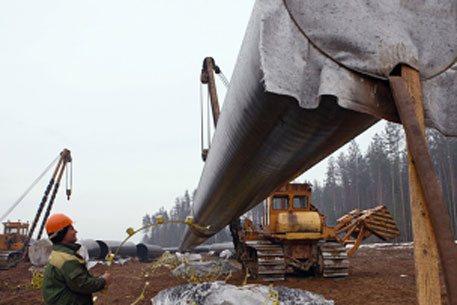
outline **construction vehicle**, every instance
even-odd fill
[[[67,165],[72,161],[71,153],[68,149],[64,149],[60,154],[47,168],[25,193],[19,200],[15,202],[9,210],[2,216],[1,221],[13,210],[43,175],[48,171],[55,162],[57,162],[54,172],[47,186],[29,231],[29,223],[19,222],[9,222],[11,221],[4,222],[4,234],[0,235],[0,269],[6,270],[13,267],[26,258],[28,246],[32,239],[33,234],[39,219],[47,202],[48,204],[36,239],[40,239],[45,226],[46,221],[49,216],[56,196],[59,189],[60,183]],[[71,197],[71,172],[67,179],[67,187],[66,191],[67,199]],[[48,202],[48,197],[51,192],[51,196]]]
[[[400,234],[394,220],[385,206],[380,206],[364,211],[354,210],[337,220],[337,225],[333,227],[325,225],[325,218],[310,201],[311,195],[311,186],[305,183],[301,184],[296,183],[283,186],[271,194],[268,199],[264,201],[264,212],[260,229],[257,229],[251,220],[245,218],[243,227],[231,228],[238,260],[242,263],[244,269],[255,277],[269,281],[284,280],[285,274],[299,272],[307,272],[314,271],[315,276],[332,277],[348,276],[349,263],[348,256],[354,253],[364,239],[374,235],[385,241],[391,240]]]
[[[24,223],[19,221],[15,222],[8,221],[3,223],[4,227],[4,231],[3,234],[0,234],[0,261],[4,262],[4,264],[0,265],[0,268],[4,269],[8,269],[15,262],[19,260],[22,254],[22,249],[28,236],[29,223]]]

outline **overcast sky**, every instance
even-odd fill
[[[203,165],[200,156],[200,133],[199,78],[203,57],[213,56],[225,75],[230,79],[253,5],[255,0],[223,0],[85,1],[26,1],[0,1],[0,137],[1,141],[0,160],[0,216],[6,211],[64,148],[70,149],[73,156],[73,194],[70,201],[66,200],[63,182],[52,212],[64,212],[74,219],[80,238],[109,239],[124,239],[126,227],[140,228],[143,215],[155,212],[162,206],[170,210],[176,198],[196,188]],[[50,171],[9,216],[10,220],[33,220],[51,173]],[[307,180],[322,179],[326,162],[310,171],[302,178]],[[375,129],[363,136],[360,142],[364,150]],[[226,94],[223,86],[219,86],[220,95]]]

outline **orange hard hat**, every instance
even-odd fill
[[[73,224],[73,221],[67,216],[63,214],[52,214],[48,219],[46,223],[46,230],[48,235],[49,235],[58,231],[69,225]]]

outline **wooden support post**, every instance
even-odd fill
[[[436,244],[436,239],[432,227],[426,201],[424,195],[410,151],[408,150],[409,171],[410,201],[414,243],[414,251],[415,267],[416,285],[418,305],[424,305],[441,304],[438,256]],[[414,109],[425,139],[424,115],[422,101],[422,95],[419,74],[420,73],[404,65],[401,75],[405,82],[408,90],[413,99]]]
[[[432,304],[441,304],[440,296],[439,275],[437,252],[437,247],[443,270],[443,275],[449,305],[457,305],[457,254],[457,247],[454,243],[454,238],[442,191],[427,146],[425,137],[419,72],[407,67],[402,67],[401,77],[391,76],[389,80],[396,106],[406,134],[410,164],[410,178],[411,206],[413,220],[416,278],[419,305]]]

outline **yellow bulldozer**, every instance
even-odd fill
[[[29,223],[19,222],[21,221],[14,222],[8,221],[3,223],[4,227],[4,231],[3,234],[0,234],[0,269],[7,269],[13,266],[19,259],[23,253],[22,249],[23,249],[25,244],[28,239],[28,235]]]
[[[385,206],[380,206],[367,210],[354,210],[338,219],[337,225],[332,227],[325,224],[326,216],[322,214],[310,203],[311,193],[311,186],[307,184],[290,183],[282,187],[270,195],[264,203],[264,210],[260,229],[257,229],[251,220],[245,219],[242,228],[240,223],[231,227],[238,259],[242,264],[244,269],[254,277],[269,281],[284,280],[286,274],[298,272],[314,272],[315,276],[332,277],[348,276],[349,263],[348,256],[354,253],[364,239],[374,235],[385,241],[391,240],[400,234],[393,218]]]

